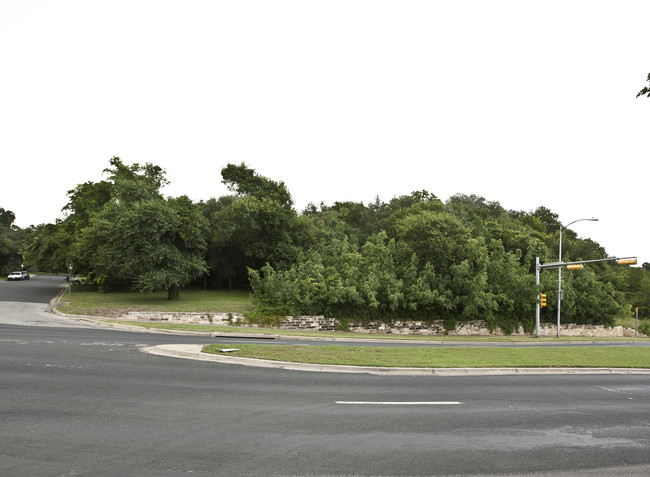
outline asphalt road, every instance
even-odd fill
[[[153,356],[138,351],[143,347],[157,344],[206,342],[206,338],[62,326],[58,318],[49,326],[49,316],[34,308],[26,326],[20,324],[20,311],[11,300],[0,303],[0,329],[0,476],[59,476],[320,475],[527,475],[650,475],[650,378],[646,376],[601,375],[559,376],[415,377],[329,374],[253,368]],[[36,279],[29,282],[0,283],[0,301],[8,285],[38,286]]]
[[[43,304],[47,304],[56,294],[60,289],[66,285],[65,277],[61,276],[45,275],[35,275],[30,280],[22,281],[0,281],[0,302],[22,302]]]

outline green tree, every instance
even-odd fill
[[[458,194],[449,198],[445,206],[446,211],[458,218],[467,228],[480,230],[487,221],[495,221],[506,215],[506,211],[498,202],[488,201],[482,197],[474,195],[468,195]]]
[[[15,214],[11,211],[0,207],[0,226],[11,227],[15,220]]]
[[[263,198],[278,202],[281,206],[289,208],[293,205],[293,201],[288,190],[283,182],[277,182],[257,174],[255,170],[248,167],[244,162],[239,165],[229,164],[221,170],[222,182],[231,190],[242,196],[251,196],[259,198]]]
[[[632,308],[639,307],[639,318],[644,319],[650,317],[650,271],[644,267],[633,267],[628,270],[623,270],[627,276],[627,288],[628,298]]]
[[[611,283],[603,283],[597,280],[595,272],[592,267],[570,273],[563,274],[563,282],[564,298],[562,302],[562,323],[591,324],[599,324],[609,326],[613,326],[616,317],[625,313],[619,301],[623,301],[622,293],[615,290]]]
[[[531,214],[538,218],[540,222],[544,225],[548,234],[551,234],[555,232],[559,232],[561,225],[558,214],[555,213],[543,206],[540,206]]]
[[[134,290],[141,292],[167,290],[169,300],[179,300],[179,288],[201,275],[207,268],[202,257],[204,246],[204,231],[205,223],[198,207],[186,197],[165,200],[153,198],[133,202],[117,201],[108,203],[91,221],[91,225],[83,230],[78,246],[78,252],[89,264],[96,280],[101,284],[128,284]]]
[[[70,222],[76,232],[89,225],[92,216],[100,211],[104,205],[114,198],[115,194],[115,188],[113,183],[106,181],[98,182],[87,182],[78,185],[67,193],[69,200],[62,210],[69,215],[67,219]]]
[[[74,251],[73,248],[75,237],[70,228],[67,222],[58,221],[54,224],[43,224],[30,228],[30,234],[33,238],[25,250],[25,262],[27,266],[43,271],[54,273],[67,273],[69,264],[73,262]]]
[[[468,230],[453,216],[445,212],[436,212],[427,210],[411,215],[407,215],[396,223],[394,236],[397,246],[396,252],[401,265],[409,264],[411,256],[415,254],[419,260],[420,269],[428,262],[433,266],[435,273],[444,277],[450,272],[452,266],[459,264],[467,257],[469,244],[471,238]]]
[[[415,254],[411,257],[410,265],[406,269],[403,277],[404,289],[404,311],[402,315],[405,319],[416,319],[428,321],[437,319],[448,320],[455,320],[454,309],[454,297],[452,291],[448,289],[446,281],[436,274],[432,265],[427,262],[421,269],[418,265],[419,260]]]
[[[535,305],[538,291],[535,282],[534,274],[532,274],[527,266],[523,265],[517,254],[507,251],[500,240],[491,240],[489,244],[489,260],[486,265],[489,289],[497,306],[497,310],[486,317],[488,324],[493,327],[498,325],[504,331],[511,332],[521,323],[526,331],[532,332],[534,327]]]
[[[335,218],[345,224],[346,234],[351,238],[353,237],[361,246],[372,235],[378,231],[379,225],[379,219],[375,208],[367,207],[361,202],[355,202],[347,201],[345,202],[336,202],[330,207],[322,206],[320,216],[328,220]]]
[[[260,269],[267,261],[275,267],[288,268],[297,258],[300,249],[293,243],[298,220],[295,211],[285,208],[278,202],[271,199],[252,196],[244,196],[220,201],[220,206],[209,217],[210,229],[208,252],[212,273],[226,280],[229,286],[245,287],[247,283],[247,268]]]
[[[161,198],[160,188],[168,184],[165,174],[165,170],[158,166],[150,163],[146,163],[142,165],[135,163],[129,166],[123,163],[119,157],[115,156],[109,160],[110,167],[103,171],[109,175],[109,182],[111,185],[114,198],[120,201],[133,202],[149,199],[157,198]]]
[[[20,269],[22,262],[22,232],[18,227],[12,226],[15,219],[15,213],[0,207],[0,273],[4,274],[8,273],[14,269]]]
[[[272,266],[287,269],[297,260],[306,241],[311,241],[309,231],[313,223],[307,216],[301,221],[291,206],[292,202],[291,197],[283,182],[276,182],[259,175],[244,164],[238,166],[230,164],[221,170],[223,181],[236,195],[209,201],[202,207],[209,222],[209,229],[207,257],[211,275],[230,287],[244,288],[248,286],[248,268],[259,269],[267,262]]]
[[[637,94],[636,97],[642,96],[645,95],[648,97],[650,97],[650,87],[646,86],[640,90]],[[648,82],[650,82],[650,74],[649,72],[647,79]]]

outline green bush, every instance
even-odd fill
[[[650,320],[642,320],[639,325],[638,327],[638,331],[646,335],[646,336],[650,336]]]

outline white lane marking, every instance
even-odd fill
[[[616,393],[620,393],[620,391],[603,386],[597,386],[600,387],[602,389],[612,392]]]
[[[442,405],[460,405],[465,403],[454,401],[440,401],[418,402],[386,402],[364,401],[335,401],[336,404],[347,405],[406,405],[413,406]]]

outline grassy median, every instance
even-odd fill
[[[493,367],[579,367],[650,368],[650,347],[637,348],[625,347],[527,347],[523,348],[491,347],[451,347],[447,348],[419,347],[359,347],[332,345],[328,346],[301,346],[238,344],[234,346],[240,351],[229,352],[227,356],[233,356],[271,360],[316,364],[383,367],[443,368],[468,367],[488,368]],[[221,349],[233,348],[233,344],[212,344],[204,347],[203,351],[207,353],[221,354]]]
[[[180,291],[180,301],[168,301],[166,292],[143,293],[125,292],[113,292],[105,293],[89,290],[81,286],[74,286],[71,294],[65,293],[60,300],[62,304],[58,308],[61,312],[66,313],[92,316],[113,317],[119,317],[130,311],[202,312],[214,312],[247,313],[252,311],[256,308],[248,292],[215,290],[201,290],[185,289]]]

